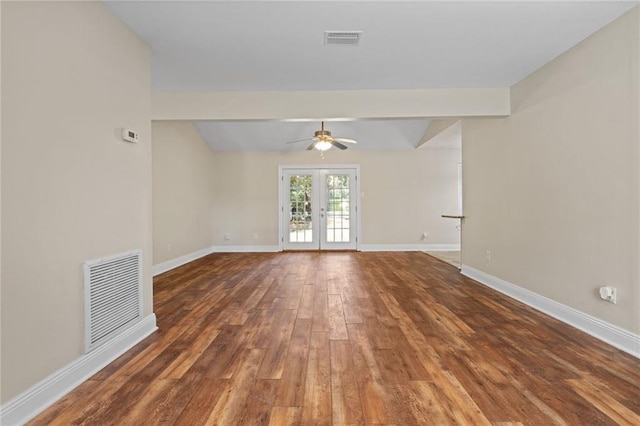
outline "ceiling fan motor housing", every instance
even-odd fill
[[[314,135],[315,135],[316,138],[322,139],[331,138],[331,131],[321,130],[319,131],[315,131]]]

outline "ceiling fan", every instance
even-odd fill
[[[287,142],[287,144],[297,143],[307,141],[312,141],[311,145],[309,145],[305,150],[310,150],[315,149],[321,151],[325,151],[329,149],[333,146],[341,150],[347,149],[347,146],[343,143],[352,144],[358,143],[354,139],[333,137],[330,131],[324,129],[324,120],[321,123],[321,130],[315,132],[313,137]]]

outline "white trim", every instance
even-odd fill
[[[348,169],[359,168],[360,166],[359,164],[355,164],[349,163],[341,164],[338,163],[334,164],[307,164],[279,165],[279,172],[283,169]]]
[[[277,211],[278,232],[277,236],[279,252],[283,250],[283,244],[284,232],[282,224],[283,222],[283,211],[284,207],[282,206],[284,194],[283,193],[283,170],[287,167],[279,164],[278,169],[278,180],[277,184],[278,190],[278,197],[276,205]]]
[[[25,423],[47,408],[69,392],[155,331],[157,330],[155,314],[150,314],[113,339],[93,351],[78,358],[66,366],[47,377],[16,397],[4,404],[0,408],[0,425],[20,425]]]
[[[439,251],[443,252],[456,251],[460,251],[461,249],[461,245],[459,244],[427,244],[426,247],[425,251]]]
[[[213,252],[216,253],[253,252],[277,252],[282,250],[276,245],[269,245],[243,246],[213,246]]]
[[[613,346],[640,359],[640,336],[612,324],[540,295],[469,266],[463,265],[461,270],[462,274],[476,281],[561,321]]]
[[[214,252],[214,248],[215,247],[211,246],[192,253],[175,258],[153,266],[152,269],[152,273],[154,277],[158,275],[185,264],[205,256]]]
[[[460,244],[360,244],[360,251],[372,252],[387,251],[460,251]]]

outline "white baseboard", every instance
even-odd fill
[[[508,296],[561,321],[638,358],[640,358],[640,336],[602,320],[557,302],[469,266],[463,265],[461,270],[462,274]]]
[[[423,251],[458,251],[462,250],[460,244],[429,244],[425,246],[427,248]]]
[[[277,252],[282,250],[276,245],[272,245],[240,246],[223,246],[213,246],[213,252],[219,253],[242,252]]]
[[[0,425],[22,425],[34,417],[124,353],[156,330],[156,319],[155,314],[150,314],[113,339],[89,353],[82,356],[39,382],[26,391],[4,404],[0,408]]]
[[[158,275],[180,266],[205,256],[214,252],[214,248],[215,247],[211,246],[195,252],[185,255],[179,257],[153,266],[152,269],[152,273],[154,277]]]
[[[361,244],[358,250],[365,252],[388,251],[460,251],[460,244]]]

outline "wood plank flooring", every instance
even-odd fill
[[[461,251],[423,251],[427,254],[436,258],[452,265],[459,269],[461,268]]]
[[[421,253],[298,252],[290,253],[213,254],[155,278],[154,303],[160,329],[33,420],[32,425],[355,425],[552,425],[640,425],[640,361],[589,336],[461,276],[456,268]]]

